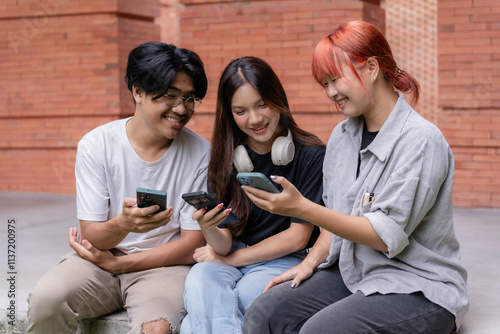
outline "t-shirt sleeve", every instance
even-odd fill
[[[196,166],[192,172],[194,176],[190,185],[185,188],[182,193],[202,191],[207,191],[208,177],[208,167],[210,156],[210,144],[202,139],[202,143],[198,142],[192,147],[192,143],[189,149],[185,148],[186,152],[189,152],[191,157],[200,157],[197,161],[190,162],[189,165]],[[180,212],[180,228],[186,230],[200,230],[199,223],[191,218],[195,209],[181,198],[181,193],[177,196],[182,201],[182,206]]]
[[[196,220],[192,219],[192,216],[195,208],[186,202],[184,202],[180,214],[180,223],[181,229],[188,230],[200,230],[199,224]],[[198,175],[195,179],[192,187],[188,192],[202,191],[206,191],[207,187],[207,179],[208,169],[198,170]]]
[[[323,205],[322,194],[323,196],[323,172],[322,172],[325,153],[325,148],[322,146],[304,146],[304,147],[299,154],[301,154],[300,158],[302,166],[299,175],[297,175],[298,179],[293,182],[303,196],[315,203]],[[292,222],[306,223],[308,221],[293,217]]]
[[[77,212],[77,218],[81,220],[98,221],[107,221],[109,210],[109,194],[102,159],[102,150],[98,145],[94,145],[89,141],[88,137],[84,137],[78,144],[75,167]]]

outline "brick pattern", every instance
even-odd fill
[[[181,45],[197,51],[205,62],[209,83],[209,91],[202,105],[191,122],[189,127],[210,139],[213,123],[213,117],[218,81],[225,66],[233,59],[248,55],[260,57],[269,62],[279,77],[287,93],[291,109],[299,125],[316,134],[326,143],[336,123],[345,118],[335,112],[333,104],[328,101],[319,85],[313,80],[310,69],[312,53],[317,42],[342,21],[363,19],[364,3],[359,1],[344,1],[333,4],[328,1],[293,1],[236,1],[209,3],[205,1],[180,1],[185,6],[179,18],[181,28],[180,35]]]
[[[449,0],[439,0],[438,5],[438,19],[439,107],[437,122],[450,144],[454,153],[456,162],[454,204],[458,206],[473,207],[497,207],[500,196],[500,71],[500,3],[493,1]]]
[[[125,0],[110,2],[74,0],[48,0],[43,2],[23,0],[4,2],[0,6],[0,31],[5,31],[0,36],[0,83],[0,102],[4,107],[0,112],[0,155],[1,183],[0,190],[37,191],[60,193],[74,193],[74,157],[76,144],[83,135],[98,125],[131,113],[130,96],[123,82],[123,75],[126,63],[126,55],[134,45],[147,41],[161,38],[159,28],[154,23],[154,17],[159,15],[158,1],[153,0],[141,1]]]
[[[500,4],[484,0],[412,0],[403,2],[394,0],[301,1],[297,0],[212,1],[200,0],[120,0],[110,1],[88,0],[20,0],[1,2],[0,8],[0,60],[0,102],[4,107],[0,112],[0,190],[74,193],[74,159],[76,144],[82,135],[98,125],[134,113],[131,97],[123,81],[127,55],[134,46],[149,40],[160,40],[197,51],[204,61],[209,79],[209,92],[188,127],[211,139],[216,92],[220,73],[230,60],[247,55],[262,57],[273,66],[287,91],[292,111],[301,126],[317,134],[326,142],[334,126],[345,117],[336,112],[310,74],[311,57],[315,44],[341,22],[362,19],[376,24],[386,33],[400,66],[414,75],[422,85],[422,95],[417,110],[440,127],[451,145],[456,161],[454,201],[457,206],[495,207],[500,194],[500,118],[498,111],[500,103],[499,80],[500,45],[499,41]]]
[[[388,0],[383,3],[386,10],[386,36],[391,46],[398,67],[414,76],[420,84],[420,96],[419,101],[415,109],[428,120],[436,123],[437,111],[437,84],[438,80],[437,71],[437,0],[416,0],[408,1]]]

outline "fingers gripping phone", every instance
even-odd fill
[[[275,186],[264,174],[257,172],[241,172],[237,174],[237,178],[241,184],[253,187],[273,193],[278,193],[280,192]]]
[[[199,210],[200,209],[207,208],[207,212],[211,210],[216,207],[219,203],[214,197],[210,196],[207,192],[203,191],[198,192],[186,193],[182,195],[182,198],[188,203],[194,207]],[[227,218],[223,222],[218,225],[218,227],[224,227],[231,223],[236,223],[240,220],[231,212]],[[219,212],[227,209],[224,206]]]
[[[166,210],[166,206],[167,194],[165,191],[148,189],[144,188],[137,188],[136,193],[137,191],[137,206],[141,208],[145,207],[149,207],[155,205],[159,205],[160,208],[153,214]]]

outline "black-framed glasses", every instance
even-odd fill
[[[180,105],[181,102],[183,102],[185,107],[188,111],[194,111],[201,105],[202,101],[201,99],[194,97],[185,97],[178,93],[174,92],[167,92],[165,95],[167,105],[172,108],[176,107],[176,106]]]

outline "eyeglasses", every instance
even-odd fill
[[[182,102],[184,103],[185,108],[189,111],[194,111],[201,105],[202,101],[201,99],[194,97],[186,97],[182,96],[178,93],[172,92],[167,92],[165,95],[166,99],[166,103],[169,107],[173,108],[177,106]]]

